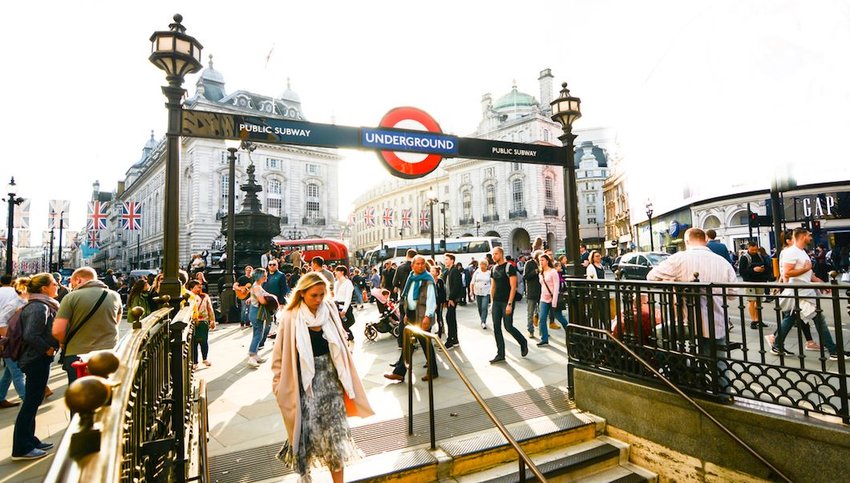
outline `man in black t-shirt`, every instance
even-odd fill
[[[526,338],[513,326],[513,307],[516,293],[517,279],[517,271],[515,267],[507,262],[504,256],[504,250],[500,247],[495,247],[492,253],[495,264],[491,273],[492,280],[491,285],[492,317],[497,349],[496,357],[489,362],[493,364],[505,361],[505,347],[502,326],[503,320],[505,328],[514,338],[520,346],[522,358],[528,354],[528,344]]]

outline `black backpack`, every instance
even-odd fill
[[[0,355],[5,358],[11,358],[14,362],[18,360],[23,350],[23,329],[21,321],[21,317],[22,311],[28,304],[37,302],[47,306],[44,302],[33,300],[26,305],[17,309],[8,320],[6,336],[0,339]]]

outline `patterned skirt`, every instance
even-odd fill
[[[343,390],[338,378],[337,373],[329,354],[314,357],[315,373],[312,384],[312,396],[308,397],[303,390],[303,386],[299,383],[301,406],[300,437],[297,448],[292,447],[289,441],[285,443],[277,456],[287,467],[298,472],[303,477],[303,481],[310,481],[308,472],[312,468],[326,467],[332,472],[342,470],[346,464],[362,456],[354,443],[348,423],[343,397]]]

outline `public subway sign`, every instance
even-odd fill
[[[376,150],[382,162],[394,176],[406,178],[418,178],[426,175],[438,167],[443,158],[453,157],[492,160],[547,165],[564,165],[565,149],[553,145],[517,143],[473,138],[463,138],[443,133],[438,123],[426,112],[414,107],[399,107],[391,110],[382,118],[377,128],[360,128],[248,115],[220,113],[184,109],[181,135],[217,139],[243,139],[259,143],[300,145],[336,148],[356,148]]]

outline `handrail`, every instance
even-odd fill
[[[541,482],[547,482],[546,478],[505,427],[499,420],[450,355],[446,359],[465,385],[479,405],[516,452],[520,460],[520,481],[525,481],[525,464]],[[448,355],[448,351],[440,338],[429,332],[422,330],[419,326],[408,324],[404,330],[416,336],[425,337],[429,340],[429,347],[425,350],[429,368],[432,362],[430,359],[431,355],[430,345],[435,341],[440,348]],[[432,449],[434,449],[434,432],[433,379],[429,377],[429,395],[430,405],[429,410]],[[408,415],[409,421],[409,430],[412,434],[412,421],[413,417],[412,404],[412,372],[408,374],[410,410]],[[405,353],[412,358],[412,351],[410,347],[410,337],[404,337]],[[409,371],[412,371],[412,364],[407,360]]]
[[[576,324],[572,322],[567,326],[569,330],[584,330],[604,335],[615,343],[665,384],[694,407],[752,455],[764,464],[779,477],[789,483],[793,481],[783,473],[753,448],[741,439],[717,419],[709,413],[693,399],[687,395],[674,384],[660,373],[647,362],[632,350],[623,342],[617,338],[610,332],[606,330]]]
[[[197,391],[198,395],[197,402],[199,407],[198,414],[199,419],[198,450],[199,465],[203,466],[199,470],[199,478],[203,478],[201,482],[206,483],[211,481],[208,459],[208,444],[209,422],[207,384],[205,379],[200,379]]]
[[[127,420],[133,393],[141,389],[134,386],[134,377],[141,369],[144,362],[137,357],[152,338],[170,329],[165,324],[188,320],[191,316],[191,307],[184,307],[172,320],[167,319],[172,308],[164,307],[150,314],[115,348],[114,353],[120,363],[117,370],[103,381],[112,388],[109,400],[91,414],[78,413],[74,415],[58,447],[54,461],[44,482],[74,482],[85,481],[116,482],[126,477],[124,443]],[[169,367],[154,367],[155,372],[167,372]],[[82,418],[89,418],[86,425]],[[164,349],[168,351],[168,339]],[[172,404],[181,404],[176,400]],[[159,425],[165,422],[157,421]]]

